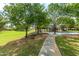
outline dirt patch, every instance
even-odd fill
[[[67,34],[66,36],[66,34],[62,36],[65,38],[79,38],[79,34]]]

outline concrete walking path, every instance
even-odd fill
[[[50,32],[42,47],[39,53],[39,56],[61,56],[61,54],[56,44],[55,40],[55,36],[52,32],[52,35]]]

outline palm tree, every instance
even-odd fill
[[[54,26],[53,29],[54,27],[54,34],[56,31],[56,25],[57,27],[56,22],[58,17],[66,15],[65,11],[64,10],[65,6],[66,8],[66,4],[62,4],[58,3],[60,4],[56,3],[51,3],[53,4],[49,4],[48,9],[49,14],[52,20],[52,22]]]

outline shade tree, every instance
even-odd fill
[[[4,7],[4,11],[9,20],[10,23],[14,26],[16,26],[14,27],[18,30],[22,30],[26,31],[26,33],[25,37],[27,37],[28,29],[32,26],[30,25],[35,25],[36,30],[37,28],[37,33],[38,33],[41,31],[39,30],[49,25],[50,24],[50,20],[47,16],[47,12],[45,10],[44,5],[37,3],[38,4],[24,3],[17,3],[19,4],[15,3],[10,3],[12,4],[7,5]]]

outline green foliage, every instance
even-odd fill
[[[30,27],[30,26],[35,24],[35,25],[37,28],[37,30],[49,25],[50,24],[50,20],[51,19],[47,18],[47,12],[45,10],[44,5],[38,3],[34,4],[29,3],[25,4],[27,3],[21,3],[17,4],[18,3],[14,4],[6,5],[4,8],[4,10],[11,23],[11,25],[12,23],[14,27],[15,25],[16,29],[20,30],[21,29],[26,30],[26,34],[27,36],[27,32]],[[49,20],[48,21],[48,19],[49,19]]]
[[[0,30],[3,30],[4,28],[4,26],[6,23],[1,13],[0,15]]]
[[[60,4],[56,3],[51,3],[50,5],[49,3],[48,9],[50,13],[53,12],[57,12],[59,13],[64,10],[61,9],[63,9],[63,5],[65,4],[62,4],[58,3]]]
[[[48,10],[51,20],[52,18],[52,23],[55,24],[56,24],[57,21],[59,17],[66,16],[67,14],[65,10],[65,8],[67,4],[63,3],[62,4],[60,3],[52,3],[48,5]],[[60,20],[60,22],[61,22],[61,21]]]
[[[69,19],[73,17],[78,18],[79,14],[79,10],[78,12],[79,8],[79,4],[73,4],[75,3],[70,4],[64,3],[60,4],[62,3],[52,3],[48,5],[48,9],[47,12],[43,4],[37,3],[33,4],[29,3],[17,3],[19,4],[15,3],[10,3],[12,4],[7,5],[4,7],[4,11],[7,16],[7,18],[8,18],[10,23],[11,23],[12,26],[15,26],[16,30],[25,30],[27,34],[29,28],[33,25],[35,25],[36,30],[38,30],[38,32],[43,28],[47,28],[48,27],[50,23],[56,23],[56,21],[60,22],[58,23],[63,23],[64,24],[68,27],[74,27],[75,26],[75,21],[73,19]],[[58,20],[56,20],[60,17],[61,17],[62,21]],[[78,24],[78,22],[76,22],[77,26]],[[65,17],[66,16],[68,17]]]
[[[49,3],[48,10],[49,14],[52,20],[53,20],[53,24],[54,22],[56,25],[56,22],[58,26],[60,23],[63,27],[64,24],[65,27],[69,27],[69,28],[73,27],[77,27],[78,29],[79,25],[78,26],[79,22],[78,20],[79,16],[79,4],[77,3],[67,4],[69,3],[61,3],[63,4],[57,3],[51,3],[50,5]],[[58,20],[58,18],[59,18],[59,19]],[[74,18],[75,18],[75,19],[74,20]],[[58,23],[59,23],[59,24],[58,25]]]
[[[23,29],[28,28],[28,25],[30,27],[32,20],[30,16],[31,16],[30,11],[30,4],[10,4],[10,6],[5,6],[4,9],[7,13],[10,21],[12,24],[16,26],[17,29],[18,27],[18,30],[22,28]],[[31,21],[30,22],[30,20],[31,20]]]
[[[75,26],[75,22],[74,19],[71,18],[67,16],[65,17],[59,17],[56,22],[58,25],[63,25],[68,28],[71,28]]]
[[[60,4],[62,3],[52,3],[48,5],[48,11],[50,14],[50,16],[51,14],[53,19],[53,17],[57,17],[61,16],[66,15],[65,9],[66,5],[65,3]]]
[[[79,15],[79,4],[77,3],[73,3],[71,4],[67,4],[66,8],[65,9],[66,13],[70,14],[69,15],[69,16],[78,17]]]
[[[5,12],[7,12],[7,14],[11,23],[14,25],[12,26],[15,26],[17,30],[25,30],[26,32],[26,38],[27,36],[27,32],[30,27],[33,23],[34,22],[33,19],[32,8],[30,7],[32,7],[30,3],[26,4],[26,3],[23,4],[21,3],[17,4],[13,4],[7,5],[4,7]]]

